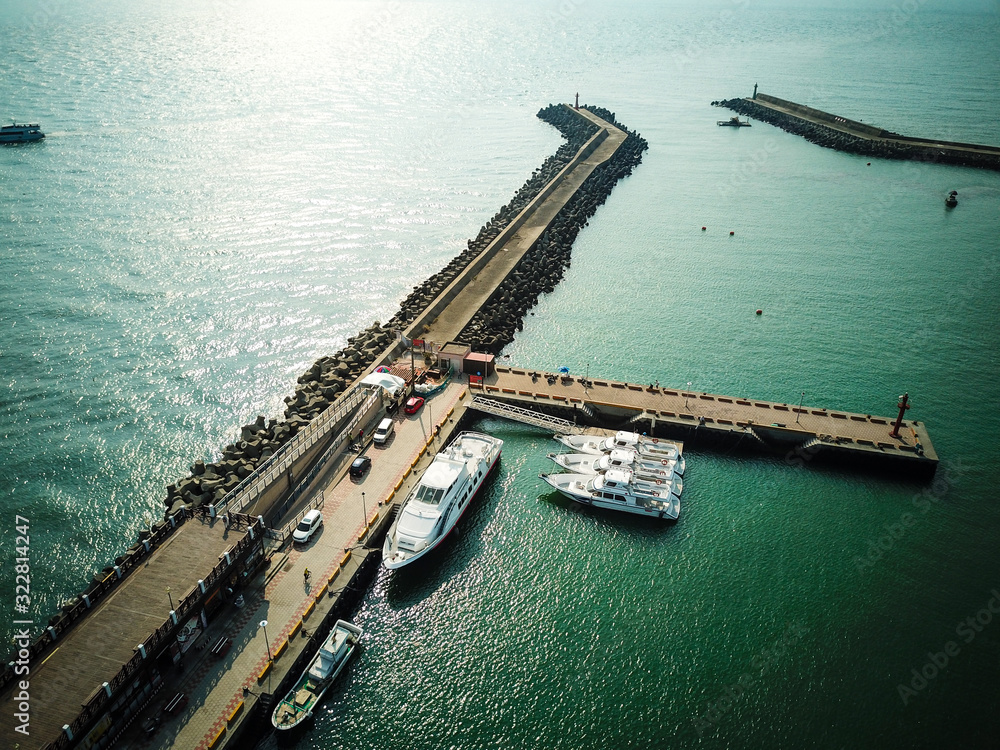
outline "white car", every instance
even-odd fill
[[[295,543],[305,544],[323,524],[323,518],[320,511],[315,509],[307,512],[293,533],[292,538]]]

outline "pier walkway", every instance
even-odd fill
[[[738,440],[745,438],[748,445],[775,450],[797,450],[800,455],[811,456],[822,452],[895,459],[932,470],[938,460],[925,425],[920,421],[903,420],[899,438],[890,437],[894,418],[729,396],[643,384],[624,383],[595,378],[590,380],[519,368],[497,367],[496,374],[485,379],[481,389],[477,386],[472,392],[493,399],[572,418],[579,424],[616,424],[625,429],[665,436],[715,435]]]
[[[426,324],[421,337],[428,340],[443,342],[455,340],[470,321],[517,265],[526,253],[541,237],[559,213],[597,166],[610,159],[625,140],[628,134],[585,109],[579,109],[578,114],[592,121],[605,132],[593,136],[600,140],[595,149],[587,156],[568,165],[552,182],[559,181],[552,192],[528,205],[517,219],[525,218],[512,237],[505,239],[502,235],[496,239],[497,246],[489,248],[483,253],[492,253],[491,259],[469,279],[459,277],[455,283],[463,284],[461,289],[433,321]]]
[[[189,748],[193,750],[223,749],[263,693],[272,693],[299,654],[306,648],[319,648],[302,635],[311,631],[333,604],[332,594],[342,589],[367,553],[361,546],[365,530],[387,516],[396,495],[404,492],[410,479],[422,472],[458,420],[456,410],[462,396],[469,398],[464,384],[454,383],[428,401],[417,415],[396,414],[395,437],[383,448],[372,446],[367,452],[373,459],[370,471],[358,481],[342,473],[315,490],[324,494],[322,509],[324,525],[310,543],[302,547],[290,546],[274,557],[268,577],[231,621],[207,637],[206,644],[225,634],[235,645],[226,658],[214,658],[206,649],[196,663],[188,665],[175,688],[189,696],[188,707],[175,718],[169,719],[152,735],[144,735],[136,725],[128,747],[147,749]],[[149,715],[158,715],[164,700],[154,701]],[[312,575],[309,584],[304,583],[303,571],[308,567]],[[275,657],[271,669],[267,670],[269,651]],[[259,622],[266,619],[266,635]],[[350,669],[341,679],[350,680]],[[249,746],[242,741],[232,747]]]

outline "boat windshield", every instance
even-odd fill
[[[432,506],[437,506],[445,495],[447,489],[429,487],[424,485],[418,488],[414,500]]]

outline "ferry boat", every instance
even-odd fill
[[[383,548],[383,565],[389,570],[400,568],[421,558],[440,544],[454,527],[500,458],[503,441],[485,434],[473,432],[463,432],[448,446],[436,456],[404,501],[387,535]]]
[[[717,126],[740,127],[750,127],[751,123],[747,120],[748,121],[740,121],[737,115],[727,120],[723,120],[717,121]]]
[[[684,473],[680,448],[676,444],[656,438],[649,438],[634,432],[618,431],[614,436],[603,438],[587,435],[554,435],[555,439],[575,452],[599,455],[618,449],[632,450],[644,459],[654,458],[660,460],[678,460],[679,473]]]
[[[45,137],[38,124],[16,124],[0,126],[0,143],[15,143],[41,140]]]
[[[672,481],[657,480],[653,481],[636,477],[632,471],[627,469],[609,469],[606,473],[596,475],[576,473],[540,474],[540,478],[562,494],[581,504],[651,517],[675,520],[679,517],[681,482],[676,476]]]
[[[317,655],[302,674],[296,683],[278,704],[272,714],[272,724],[278,731],[287,731],[299,726],[312,715],[315,707],[355,652],[360,638],[363,632],[361,628],[347,621],[337,620],[332,632],[321,647]]]
[[[563,468],[572,473],[593,474],[604,473],[613,468],[630,469],[640,476],[649,476],[661,479],[675,475],[682,476],[684,471],[684,458],[679,454],[676,459],[642,457],[636,451],[616,448],[607,453],[598,455],[586,453],[550,453],[546,456]]]

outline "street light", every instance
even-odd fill
[[[685,408],[687,411],[688,407],[688,404],[689,394],[685,392]],[[687,384],[689,390],[692,384],[692,381],[688,381]]]
[[[175,611],[175,608],[172,601],[171,591],[171,587],[167,585],[166,590],[167,595],[168,593],[168,599],[170,603],[170,607],[171,611]]]
[[[263,629],[268,656],[269,661],[273,661],[270,650],[266,631],[267,619],[260,621],[259,626]]]
[[[367,515],[366,511],[365,502],[365,493],[363,490],[361,494],[362,498],[363,514],[363,518],[364,526],[367,527]],[[367,531],[367,528],[363,531],[362,539]]]
[[[804,391],[801,392],[799,408],[797,412],[796,423],[798,423],[801,415],[802,406],[804,399]]]

